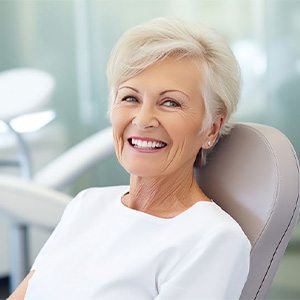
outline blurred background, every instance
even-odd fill
[[[109,122],[106,114],[108,93],[105,72],[106,65],[110,51],[117,40],[126,29],[155,17],[164,16],[177,16],[187,20],[203,23],[214,28],[225,37],[232,48],[241,66],[243,81],[243,91],[238,111],[235,116],[236,121],[247,121],[263,123],[273,126],[285,133],[295,147],[298,157],[300,153],[299,121],[300,109],[300,1],[294,0],[115,0],[0,0],[0,86],[2,72],[16,68],[33,68],[47,72],[56,80],[49,101],[41,110],[44,114],[31,114],[16,120],[15,130],[22,133],[29,148],[34,172],[40,169],[60,154],[92,134],[108,126]],[[300,299],[300,237],[299,225],[281,263],[269,295],[267,299]],[[72,195],[86,187],[111,185],[128,183],[128,176],[119,166],[114,156],[110,156],[105,161],[89,170],[68,188],[67,192]],[[6,220],[0,217],[0,283],[4,295],[9,274],[8,251],[7,243],[8,237]],[[0,158],[10,157],[16,150],[16,143],[4,124],[0,122]],[[30,228],[30,255],[32,261],[49,234]],[[0,109],[10,104],[0,97]],[[0,172],[15,172],[5,166]]]

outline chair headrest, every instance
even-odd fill
[[[249,239],[252,246],[250,271],[249,275],[251,283],[248,288],[246,283],[244,290],[244,295],[248,299],[257,299],[251,293],[256,289],[252,287],[257,285],[257,293],[263,293],[267,291],[275,273],[269,272],[270,267],[276,270],[280,258],[283,254],[299,215],[299,166],[296,154],[289,140],[278,130],[269,126],[250,123],[237,123],[229,135],[220,140],[213,151],[209,156],[206,166],[197,170],[197,177],[199,184],[206,194],[214,200],[218,205],[232,216],[240,225]]]
[[[209,196],[235,219],[241,226],[250,240],[253,246],[272,215],[280,208],[280,216],[290,216],[295,207],[296,202],[299,194],[299,170],[297,158],[294,149],[288,140],[281,132],[274,128],[265,125],[246,123],[238,123],[232,130],[231,134],[220,140],[216,147],[210,155],[206,166],[198,171],[198,177],[200,185]]]

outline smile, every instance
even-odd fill
[[[141,139],[137,138],[129,138],[128,141],[132,147],[133,146],[134,148],[145,149],[160,149],[165,147],[168,145],[164,142],[145,138]]]

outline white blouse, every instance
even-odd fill
[[[251,245],[239,225],[225,212],[213,202],[200,201],[174,218],[159,218],[124,206],[120,198],[129,190],[129,186],[116,186],[118,187],[94,188],[83,191],[74,198],[67,207],[59,224],[38,255],[32,268],[35,272],[28,285],[25,300],[184,300],[231,300],[238,299],[248,275]]]

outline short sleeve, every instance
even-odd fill
[[[80,200],[83,196],[85,192],[86,191],[82,191],[68,203],[59,222],[52,233],[49,238],[44,245],[37,256],[31,268],[31,272],[33,270],[38,270],[46,259],[47,259],[47,254],[52,252],[52,248],[54,251],[57,243],[59,243],[61,235],[64,233],[65,229],[71,221],[77,208],[79,205]]]
[[[219,226],[217,229],[207,233],[205,237],[180,260],[160,286],[158,295],[154,300],[194,300],[198,299],[213,300],[238,300],[248,275],[249,267],[251,245],[247,238],[239,227],[229,228]]]

